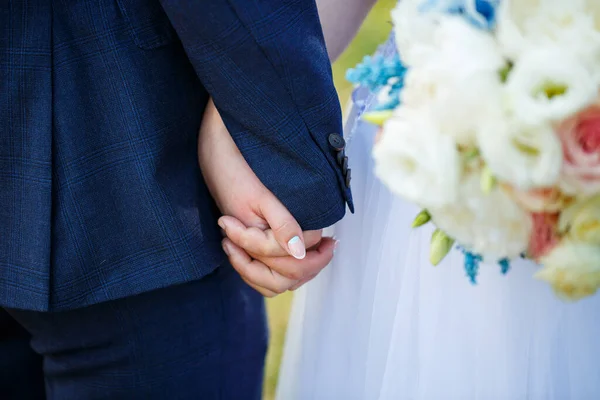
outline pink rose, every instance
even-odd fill
[[[535,213],[531,215],[533,223],[533,226],[528,249],[528,257],[534,260],[538,260],[550,252],[560,241],[560,237],[557,231],[557,227],[559,214],[541,213]]]
[[[566,120],[558,126],[557,131],[562,143],[564,155],[563,172],[564,187],[568,191],[591,193],[600,190],[600,104],[594,104],[573,117]]]

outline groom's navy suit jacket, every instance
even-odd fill
[[[260,179],[281,199],[305,229],[323,228],[341,219],[350,200],[349,177],[341,137],[341,114],[314,0],[6,0],[0,6],[0,306],[45,311],[67,310],[202,278],[224,262],[216,220],[219,216],[199,171],[197,160],[197,133],[208,97],[212,96],[240,150]]]

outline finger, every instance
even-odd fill
[[[231,264],[241,276],[251,284],[275,293],[280,294],[288,290],[298,282],[298,280],[289,279],[270,269],[263,263],[257,260],[253,260],[248,254],[228,239],[223,239],[223,249],[228,256]]]
[[[286,249],[289,254],[297,259],[303,259],[306,255],[306,248],[303,235],[301,228],[295,219],[287,209],[272,193],[268,192],[260,198],[259,207],[260,212],[267,222],[272,230],[275,238],[282,248]]]
[[[255,258],[256,256],[267,257],[283,257],[289,255],[286,249],[282,247],[275,237],[274,232],[270,229],[265,231],[257,228],[247,227],[240,221],[234,217],[224,216],[219,219],[219,224],[225,232],[227,237],[236,245],[244,250]],[[303,233],[306,247],[310,248],[317,245],[321,241],[322,230],[316,230],[314,231],[307,231]]]
[[[237,246],[251,254],[257,254],[274,257],[288,255],[287,251],[275,240],[273,233],[269,230],[263,230],[252,227],[247,227],[240,221],[234,217],[224,216],[218,220],[219,225],[225,232],[227,237]]]
[[[260,286],[255,285],[240,275],[242,279],[245,283],[263,296],[269,298],[273,298],[277,296],[278,294],[267,289],[259,287]]]
[[[295,285],[293,286],[288,290],[293,291],[297,290],[301,287],[315,278],[315,277],[319,275],[317,274],[310,276],[299,282]]]
[[[227,235],[236,245],[242,248],[254,258],[267,257],[290,257],[288,251],[282,247],[275,237],[274,232],[270,229],[265,231],[254,228],[248,228],[240,232],[236,232],[234,237]],[[303,232],[306,250],[314,248],[321,242],[322,231],[307,231]]]
[[[317,273],[309,276],[305,278],[289,289],[290,291],[294,291],[297,290],[304,285],[314,279],[319,275],[320,271]],[[334,252],[339,242],[338,241],[334,239]]]
[[[259,257],[258,260],[275,272],[292,280],[298,282],[308,277],[319,273],[324,267],[328,265],[332,258],[336,243],[334,239],[326,237],[322,239],[320,243],[316,249],[307,252],[306,257],[302,260],[298,260],[291,257]]]
[[[274,257],[289,256],[287,250],[280,245],[275,238],[273,233],[270,229],[264,230],[252,227],[247,227],[240,221],[235,218],[228,216],[224,216],[219,219],[219,224],[225,231],[227,236],[234,244],[243,249],[248,253],[252,255],[257,255]]]
[[[310,231],[303,231],[305,245],[307,250],[309,250],[318,247],[322,239],[322,235],[323,231],[321,230],[314,230]]]

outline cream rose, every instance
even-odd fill
[[[561,212],[558,225],[560,232],[574,242],[600,246],[600,195],[596,195],[588,198],[581,199],[567,207]]]
[[[600,246],[572,242],[568,240],[564,240],[540,260],[544,267],[534,276],[549,283],[557,294],[557,295],[565,299],[572,300],[578,300],[591,295],[595,294],[600,286]]]

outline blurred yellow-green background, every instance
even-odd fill
[[[374,7],[354,40],[333,66],[333,71],[335,82],[340,98],[341,104],[345,105],[351,93],[352,87],[344,78],[346,70],[361,61],[364,56],[373,52],[377,46],[385,41],[391,29],[389,12],[397,0],[379,0]],[[265,400],[273,400],[278,377],[278,370],[281,359],[285,337],[285,332],[292,299],[292,293],[287,293],[276,298],[267,301],[271,339],[267,362],[265,382]]]

